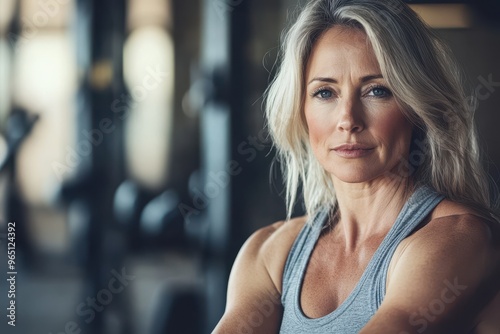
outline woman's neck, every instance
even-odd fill
[[[336,234],[341,240],[345,241],[346,250],[355,250],[367,240],[372,237],[385,235],[393,225],[400,211],[411,193],[412,187],[406,181],[402,182],[384,179],[363,183],[345,183],[335,179],[333,180],[338,202],[338,220],[336,224]]]

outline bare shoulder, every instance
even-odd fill
[[[254,232],[249,238],[247,242],[251,242],[259,244],[262,247],[266,249],[270,247],[273,248],[277,246],[278,247],[286,240],[291,239],[295,239],[301,229],[304,225],[307,220],[307,216],[300,216],[287,221],[282,220],[269,225],[263,227]]]
[[[275,258],[278,253],[288,252],[295,239],[307,220],[307,216],[302,216],[286,221],[279,221],[261,228],[254,232],[247,240],[242,247],[242,251],[250,252],[263,257],[266,258],[266,261],[270,261],[269,257]]]
[[[280,300],[281,292],[281,275],[289,251],[294,240],[306,221],[306,217],[301,217],[285,222],[281,221],[259,229],[248,238],[241,248],[233,264],[228,284],[226,310],[213,333],[222,334],[240,332],[247,332],[274,333],[278,331],[282,312],[282,308]],[[262,321],[255,323],[253,316],[258,316]]]
[[[230,299],[237,300],[232,296],[239,296],[241,292],[240,286],[246,285],[245,280],[252,275],[262,286],[258,289],[262,288],[272,295],[281,294],[281,288],[282,272],[290,249],[295,239],[307,220],[307,217],[299,217],[286,221],[280,221],[270,225],[261,228],[254,232],[245,242],[241,248],[234,262],[229,282],[228,291],[228,303]]]
[[[420,230],[416,233],[416,237],[427,240],[430,243],[438,241],[442,246],[443,240],[449,247],[449,243],[459,246],[464,246],[464,242],[471,247],[477,247],[478,252],[482,250],[488,252],[492,255],[499,251],[500,243],[500,225],[498,222],[486,219],[464,205],[448,200],[443,200],[433,211],[429,218],[429,222]]]
[[[482,259],[484,266],[491,268],[497,267],[500,256],[500,223],[482,217],[472,210],[461,204],[448,200],[443,200],[431,213],[423,225],[405,240],[398,256],[413,251],[413,254],[406,254],[406,257],[432,256],[433,261],[442,261],[446,263],[455,259],[460,260],[457,264],[461,263],[465,264],[463,256],[477,260]]]
[[[469,315],[474,318],[467,321],[469,328],[476,327],[475,334],[490,333],[481,329],[499,325],[497,317],[500,306],[500,223],[482,217],[465,206],[445,199],[433,211],[423,225],[405,240],[398,253],[387,287],[395,301],[402,294],[405,286],[411,285],[416,288],[407,300],[411,300],[416,305],[428,306],[436,296],[446,288],[450,282],[464,289],[457,300],[463,300],[463,305],[475,305],[470,308],[460,306],[462,302],[450,304],[447,309],[451,318],[466,320]],[[411,304],[407,309],[412,310]]]
[[[448,261],[452,258],[456,258],[460,256],[461,252],[465,252],[474,257],[481,255],[488,259],[492,265],[499,262],[500,240],[500,224],[498,223],[481,217],[471,209],[461,204],[445,199],[434,209],[426,220],[408,237],[402,242],[396,251],[389,272],[388,281],[395,266],[400,262],[402,256],[411,257],[425,256],[430,255],[434,257],[442,257],[441,261]],[[413,250],[416,254],[407,254]]]
[[[286,221],[280,221],[268,226],[262,228],[256,231],[251,237],[256,239],[255,243],[259,249],[259,255],[262,259],[267,270],[276,288],[281,295],[281,285],[284,266],[291,248],[300,231],[307,221],[307,216],[302,216]]]

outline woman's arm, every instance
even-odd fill
[[[416,233],[412,241],[404,251],[395,266],[388,285],[386,295],[380,308],[359,334],[395,333],[400,334],[418,333],[431,334],[452,333],[456,334],[469,333],[476,324],[477,316],[498,292],[500,282],[498,229],[496,225],[487,223],[472,215],[461,215],[435,219]]]
[[[267,260],[273,247],[269,242],[279,225],[275,224],[256,231],[243,245],[235,261],[229,278],[226,309],[222,318],[213,333],[217,334],[252,333],[278,333],[280,327],[282,314],[281,295],[270,274]]]

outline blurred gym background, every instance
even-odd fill
[[[250,233],[285,216],[279,167],[274,161],[274,153],[264,127],[262,94],[273,75],[280,35],[301,0],[0,0],[0,216],[0,269],[7,275],[7,222],[16,222],[16,327],[7,326],[8,287],[4,277],[0,281],[1,333],[37,333],[142,333],[210,333],[224,310],[227,276],[237,251]],[[497,0],[451,1],[412,1],[408,1],[447,42],[466,71],[470,91],[478,96],[477,122],[485,153],[485,161],[493,179],[500,182],[500,130],[500,4]],[[302,205],[297,205],[297,214],[302,213]]]

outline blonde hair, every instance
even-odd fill
[[[365,32],[373,48],[382,72],[404,114],[416,125],[409,160],[405,169],[398,177],[409,178],[417,185],[427,185],[450,199],[470,206],[482,215],[492,218],[496,217],[490,196],[488,178],[480,162],[480,154],[473,120],[474,108],[464,90],[460,72],[446,47],[412,10],[400,0],[316,0],[310,2],[301,12],[284,37],[280,52],[281,64],[276,75],[266,93],[266,114],[269,131],[275,145],[285,180],[287,209],[287,219],[291,216],[293,207],[297,199],[299,186],[302,186],[305,208],[309,215],[326,206],[334,209],[337,202],[331,179],[316,159],[309,144],[307,128],[303,113],[304,73],[314,43],[325,31],[337,25],[359,29]]]

